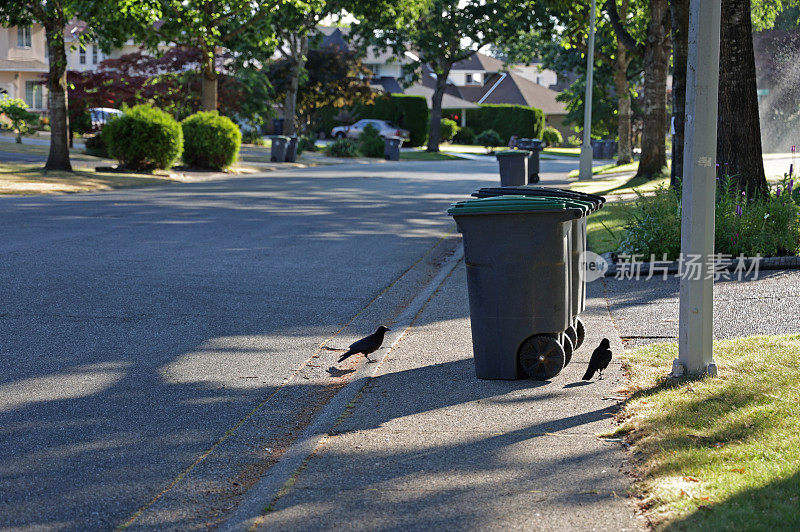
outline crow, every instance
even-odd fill
[[[588,368],[581,380],[590,380],[594,375],[596,371],[599,371],[601,380],[602,378],[602,371],[607,368],[612,358],[612,353],[610,349],[610,341],[606,338],[604,338],[598,347],[593,351]]]
[[[348,350],[340,357],[338,362],[340,363],[352,355],[360,353],[363,353],[369,362],[376,362],[372,360],[367,356],[377,350],[381,345],[384,339],[385,332],[390,330],[390,329],[382,325],[377,328],[376,332],[362,339],[357,341],[350,345]]]

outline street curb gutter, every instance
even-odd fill
[[[403,312],[392,324],[393,332],[387,336],[391,342],[380,363],[373,366],[366,364],[361,365],[359,376],[339,391],[312,423],[288,449],[280,460],[270,468],[262,479],[246,493],[243,501],[230,517],[218,529],[224,531],[246,531],[257,525],[256,520],[264,514],[264,510],[278,495],[281,489],[302,466],[333,428],[346,408],[369,381],[379,371],[381,364],[401,340],[415,319],[435,292],[460,262],[463,256],[463,248],[460,244],[455,252],[444,262],[438,272],[420,292],[416,295]]]

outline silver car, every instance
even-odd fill
[[[398,127],[384,120],[370,119],[362,119],[349,126],[339,126],[332,129],[331,134],[334,138],[358,138],[366,127],[367,125],[371,125],[376,128],[382,137],[397,136],[405,139],[409,139],[409,131]]]

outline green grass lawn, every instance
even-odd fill
[[[544,148],[543,153],[552,155],[574,157],[580,157],[580,147],[547,147],[549,148]]]
[[[0,163],[0,195],[30,195],[101,191],[127,187],[148,186],[180,181],[165,172],[151,174],[130,172],[99,172],[91,168],[85,168],[73,161],[73,172],[53,171],[45,171],[42,164],[36,163]]]
[[[635,485],[652,521],[662,530],[800,530],[800,371],[800,335],[768,337],[754,337],[714,342],[714,356],[720,376],[716,378],[672,380],[665,376],[678,352],[676,344],[660,344],[644,347],[622,356],[626,371],[630,378],[631,394],[624,404],[620,417],[624,422],[615,433],[630,443],[641,474]]]
[[[453,144],[442,143],[440,146],[440,150],[444,152],[465,153],[483,155],[489,154],[489,150],[482,146]]]
[[[459,157],[443,152],[427,152],[423,150],[407,151],[401,151],[400,156],[400,160],[434,161],[460,159]]]
[[[594,166],[592,170],[592,175],[601,175],[621,173],[635,173],[638,168],[638,160],[630,163],[619,165],[612,163],[602,165]],[[579,170],[574,170],[569,173],[569,177],[578,177],[579,173]]]
[[[600,254],[612,251],[617,251],[619,241],[622,236],[625,217],[625,213],[630,206],[630,202],[615,202],[611,203],[607,202],[602,209],[589,215],[587,222],[587,243],[588,249],[596,253]]]
[[[641,178],[634,178],[628,175],[616,175],[613,176],[582,181],[575,181],[570,184],[569,188],[576,191],[602,195],[613,194],[629,194],[638,191],[642,193],[652,192],[660,186],[667,186],[669,183],[669,177],[664,177],[648,180]]]

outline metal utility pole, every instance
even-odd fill
[[[588,36],[587,65],[584,120],[583,137],[583,142],[580,153],[579,174],[579,179],[583,180],[592,178],[592,163],[591,130],[592,93],[593,77],[594,55],[595,25],[596,0],[591,0],[590,23],[590,28]]]
[[[684,268],[680,283],[679,342],[679,358],[673,362],[673,377],[688,374],[703,374],[716,375],[716,366],[713,359],[713,267],[715,216],[717,120],[718,98],[721,4],[717,1],[691,0],[689,25],[683,191],[682,202],[681,251]],[[690,260],[697,264],[696,272],[687,266]]]

